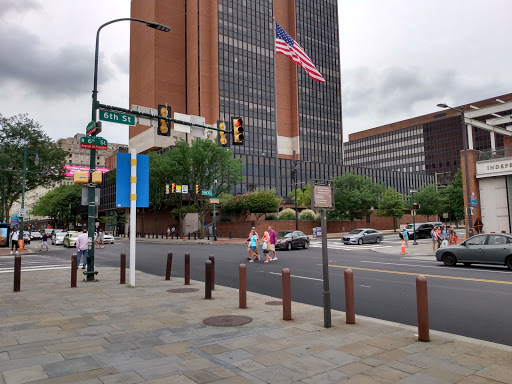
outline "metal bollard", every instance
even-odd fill
[[[232,234],[230,230],[229,235],[229,239],[232,239]]]
[[[120,256],[120,284],[125,284],[126,282],[126,255],[125,253],[121,253]]]
[[[283,313],[283,320],[292,320],[291,311],[291,284],[290,271],[287,267],[282,270],[282,291]]]
[[[188,234],[188,240],[192,239],[191,238],[190,231]]]
[[[153,240],[155,237],[155,233],[153,231],[152,236]]]
[[[197,238],[197,234],[198,233],[194,232],[194,240],[198,239]]]
[[[421,275],[416,278],[417,310],[418,322],[418,341],[428,342],[430,341],[429,334],[429,325],[428,304],[427,281],[424,276]]]
[[[344,272],[345,291],[346,321],[347,324],[355,324],[355,315],[354,294],[354,290],[353,271],[350,269],[346,269]]]
[[[242,309],[246,309],[247,307],[247,300],[246,285],[247,287],[246,280],[246,265],[244,264],[240,264],[239,269],[239,308]]]
[[[72,288],[77,287],[77,254],[72,254],[71,261],[71,286]]]
[[[166,275],[165,280],[170,280],[171,274],[172,265],[172,261],[173,253],[169,251],[168,253],[166,269]]]
[[[210,240],[210,235],[208,230],[207,233],[207,239]]]
[[[21,276],[21,256],[15,256],[14,263],[14,292],[19,292],[20,290]]]
[[[190,255],[189,253],[185,253],[185,285],[190,285]]]
[[[212,261],[208,259],[205,263],[205,299],[211,299],[212,297]]]
[[[161,233],[161,239],[163,239],[163,233]]]
[[[211,289],[214,290],[215,290],[215,258],[213,254],[209,255],[209,260],[210,260],[212,264],[211,268],[212,270],[211,285]]]
[[[169,237],[167,233],[166,234],[166,239],[170,238]]]

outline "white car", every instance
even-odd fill
[[[51,239],[52,246],[53,245],[63,245],[64,243],[64,237],[66,236],[67,232],[57,232]]]
[[[114,244],[114,236],[110,234],[104,234],[104,241],[103,239],[104,244]]]

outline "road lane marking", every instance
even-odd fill
[[[512,282],[495,280],[480,279],[460,277],[439,275],[425,274],[420,274],[423,276],[444,279],[449,279],[469,281],[482,282],[498,284],[512,285]],[[395,271],[383,270],[366,268],[358,267],[354,267],[334,265],[329,265],[329,267],[348,269],[369,271],[376,272],[392,274],[407,275],[416,276],[420,275],[419,273],[415,273]]]
[[[304,279],[319,281],[323,281],[323,279],[314,278],[302,276],[294,275],[289,275],[292,277]],[[273,272],[268,272],[271,274],[277,275],[281,275],[281,273]]]
[[[427,265],[409,264],[391,263],[387,262],[365,261],[359,261],[362,263],[366,263],[381,264],[386,265],[407,266],[415,267],[430,268],[446,268],[445,266],[441,265]],[[460,271],[476,271],[481,272],[496,273],[509,274],[510,276],[510,271],[485,270],[481,269],[477,270],[473,268],[461,268],[459,267],[455,270]],[[422,262],[424,261],[419,261]]]
[[[70,269],[69,265],[65,267],[42,267],[38,268],[34,267],[30,268],[22,268],[21,271],[22,272],[41,271],[46,270],[67,269]],[[14,271],[14,269],[10,269],[6,270],[0,270],[0,273],[13,273]]]

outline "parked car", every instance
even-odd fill
[[[345,244],[358,244],[360,245],[366,243],[380,243],[383,239],[383,233],[377,230],[369,228],[359,228],[353,230],[347,234],[343,235],[341,240]]]
[[[426,238],[430,238],[430,234],[433,228],[439,225],[444,225],[440,222],[437,221],[433,222],[428,222],[411,224],[407,224],[405,228],[399,232],[399,236],[402,240],[403,236],[403,232],[407,229],[409,239],[414,239],[416,235],[416,239]],[[414,234],[415,231],[415,236]]]
[[[466,266],[473,264],[486,264],[505,265],[512,271],[512,235],[508,234],[481,234],[469,238],[461,243],[456,245],[452,245],[441,247],[436,253],[436,259],[443,262],[447,266],[454,266],[458,263],[462,263]]]
[[[300,231],[279,231],[277,234],[277,240],[276,249],[283,249],[290,250],[293,248],[301,248],[308,249],[310,241],[309,237]]]
[[[42,238],[42,234],[40,232],[34,231],[30,233],[30,236],[31,240],[40,240]]]
[[[72,247],[76,246],[76,241],[80,232],[68,232],[65,236],[63,242],[64,247]]]
[[[64,243],[64,239],[66,235],[66,232],[57,232],[51,237],[51,241],[52,245],[63,245]]]

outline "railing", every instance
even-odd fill
[[[489,149],[485,150],[481,150],[479,156],[479,161],[498,159],[508,157],[512,157],[512,147],[502,147],[498,148],[493,149],[495,150]]]

